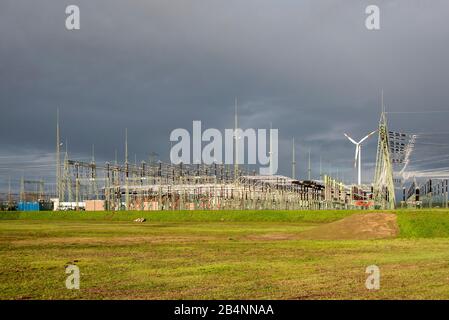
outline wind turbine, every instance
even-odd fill
[[[352,143],[356,145],[354,167],[357,167],[357,159],[358,161],[358,184],[360,187],[361,183],[361,151],[362,143],[377,131],[378,130],[375,130],[367,135],[358,142],[357,142],[345,133],[344,134]]]

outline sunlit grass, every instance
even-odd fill
[[[449,212],[441,210],[426,211],[398,211],[398,220],[401,230],[398,239],[332,241],[300,240],[295,236],[308,229],[356,213],[352,211],[277,212],[273,211],[147,212],[90,213],[86,212],[41,213],[17,213],[11,217],[0,214],[0,299],[267,299],[449,299]],[[65,266],[75,260],[81,271],[81,291],[65,289]],[[381,272],[381,290],[372,292],[365,288],[365,268],[372,264],[379,265]],[[149,221],[135,224],[133,218],[145,216]]]

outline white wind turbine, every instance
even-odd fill
[[[361,151],[362,143],[377,131],[378,130],[375,130],[367,135],[358,142],[357,142],[345,133],[344,134],[352,143],[356,145],[354,167],[357,167],[357,159],[358,161],[358,184],[360,187],[361,183]]]

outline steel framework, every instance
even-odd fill
[[[383,104],[383,94],[382,96],[382,110],[379,123],[378,134],[378,141],[375,172],[373,185],[374,191],[374,200],[376,205],[381,209],[395,209],[395,195],[392,164],[390,153],[389,133],[387,123],[386,113]]]

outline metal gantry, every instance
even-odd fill
[[[232,170],[230,165],[220,164],[207,165],[203,164],[186,165],[182,164],[175,165],[161,162],[150,164],[142,161],[140,165],[126,163],[122,165],[107,163],[100,167],[94,162],[82,162],[65,158],[61,183],[61,203],[73,203],[74,209],[80,209],[86,201],[97,200],[104,201],[104,210],[184,210],[203,209],[208,210],[231,209],[280,209],[284,210],[299,209],[318,209],[349,208],[351,204],[349,198],[350,194],[343,184],[329,177],[325,179],[327,183],[309,180],[301,181],[287,177],[258,175],[239,169],[238,171]]]

